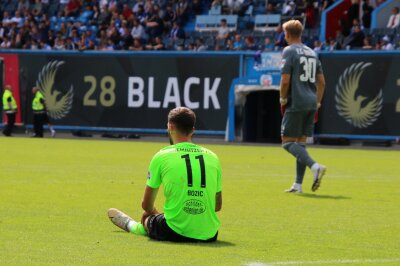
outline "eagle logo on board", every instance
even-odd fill
[[[62,94],[59,90],[55,89],[54,83],[56,74],[60,66],[64,64],[64,61],[51,61],[43,67],[40,73],[36,82],[36,86],[39,88],[45,99],[46,104],[49,116],[54,119],[61,119],[66,116],[69,112],[72,106],[73,98],[73,87],[72,85],[66,93]]]
[[[373,124],[378,118],[381,113],[383,102],[382,89],[380,89],[378,95],[374,98],[368,100],[368,97],[361,95],[362,90],[359,86],[359,80],[365,69],[373,64],[361,62],[352,64],[351,66],[345,69],[344,73],[340,76],[338,84],[336,86],[336,96],[335,94],[336,107],[338,114],[344,118],[349,123],[355,127],[360,128],[365,128]]]

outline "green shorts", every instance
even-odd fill
[[[285,112],[282,120],[281,129],[281,136],[289,137],[293,137],[312,136],[314,128],[314,117],[317,110],[306,110],[308,111]]]

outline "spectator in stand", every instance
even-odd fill
[[[254,51],[258,50],[258,48],[254,41],[254,38],[251,36],[247,36],[245,39],[245,43],[244,50],[250,50]]]
[[[244,43],[242,39],[242,38],[241,34],[237,34],[239,33],[235,34],[234,39],[232,46],[232,49],[236,51],[243,50],[245,44]]]
[[[43,8],[43,2],[42,4],[41,0],[35,0],[35,2],[32,7],[31,9],[31,13],[35,16],[37,16],[41,15]]]
[[[202,38],[198,38],[197,40],[196,38],[195,45],[195,51],[207,51],[208,48],[205,44],[203,39]]]
[[[356,19],[359,19],[359,0],[351,0],[352,3],[350,7],[347,12],[348,21],[353,22],[355,18]]]
[[[241,8],[241,4],[243,3],[243,0],[225,0],[223,4],[225,7],[226,5],[227,13],[230,14],[238,14]],[[213,2],[214,4],[214,1]]]
[[[61,34],[58,34],[58,35],[55,40],[55,43],[53,49],[56,50],[65,50],[65,46],[64,39]]]
[[[154,13],[150,19],[145,22],[146,30],[147,30],[146,33],[150,36],[148,37],[153,38],[158,37],[162,35],[164,30],[164,25],[163,21],[160,17],[158,13]]]
[[[317,15],[314,6],[312,2],[307,1],[307,3],[305,9],[304,14],[306,18],[305,28],[313,28],[316,26],[317,22]]]
[[[66,40],[65,45],[65,49],[68,50],[77,50],[77,47],[75,43],[73,42],[71,37],[68,37],[64,40]]]
[[[147,44],[146,46],[146,50],[155,50],[159,51],[161,50],[165,50],[165,46],[160,37],[158,36],[153,39],[152,43]]]
[[[30,5],[30,1],[28,0],[19,0],[18,2],[17,11],[21,12],[22,14],[25,10],[29,10]]]
[[[364,44],[364,40],[365,36],[362,30],[361,29],[360,25],[356,25],[353,27],[353,31],[346,39],[344,45],[347,48],[345,49],[352,48],[350,49],[361,48]]]
[[[265,14],[276,14],[280,13],[276,10],[276,6],[272,3],[268,1],[267,5],[265,7]]]
[[[64,12],[66,17],[75,17],[79,16],[80,12],[79,12],[81,5],[79,0],[69,0],[68,4],[65,7]]]
[[[175,42],[180,39],[183,39],[183,41],[186,37],[185,31],[181,28],[181,26],[179,22],[175,21],[169,35],[170,39],[174,42]]]
[[[393,45],[390,41],[390,39],[386,34],[382,39],[381,44],[382,42],[381,49],[384,50],[394,50],[394,46]]]
[[[132,36],[128,27],[123,27],[123,33],[121,35],[119,46],[120,48],[124,50],[128,50],[130,46],[134,45],[133,44],[133,40]]]
[[[15,13],[14,17],[11,18],[11,23],[16,23],[16,27],[20,28],[21,27],[22,27],[24,23],[24,19],[21,17],[21,13],[18,9]]]
[[[266,52],[274,51],[275,49],[274,45],[270,37],[265,37],[263,47],[263,51]]]
[[[129,6],[128,4],[124,4],[123,7],[122,14],[125,20],[128,20],[132,15],[133,17],[133,12]]]
[[[371,14],[374,9],[371,5],[370,0],[364,0],[364,4],[362,6],[363,13],[362,18],[362,24],[364,28],[369,29],[370,29],[371,25]]]
[[[233,45],[234,41],[230,38],[229,37],[226,41],[226,44],[224,50],[231,51],[235,50]]]
[[[363,41],[364,43],[364,45],[362,47],[363,50],[371,50],[373,49],[373,45],[372,47],[370,39],[371,38],[365,37]]]
[[[394,29],[398,27],[400,23],[400,20],[399,7],[393,7],[392,10],[392,14],[389,18],[387,25],[387,28],[391,28]]]
[[[202,12],[202,2],[204,1],[200,0],[192,0],[192,11],[194,15],[200,15]]]
[[[174,10],[173,9],[172,4],[168,4],[166,7],[163,17],[162,17],[165,27],[170,28],[171,28],[174,21],[176,21],[176,14]]]
[[[133,41],[133,45],[129,47],[129,50],[134,51],[140,51],[144,50],[144,48],[141,42],[141,39],[137,38],[136,37]]]
[[[229,29],[227,24],[227,20],[223,18],[223,19],[220,20],[220,26],[218,27],[218,31],[216,37],[217,40],[226,40],[229,36]]]
[[[313,44],[314,49],[313,47],[313,49],[315,52],[319,52],[323,50],[324,50],[323,43],[319,40],[315,40]]]
[[[180,25],[185,25],[188,20],[189,16],[189,9],[188,5],[189,5],[187,0],[178,0],[176,4],[175,5],[175,9],[177,17],[177,20],[182,24]]]
[[[139,19],[135,18],[133,21],[132,30],[131,29],[131,34],[134,39],[138,39],[143,40],[145,39],[145,31],[144,27],[140,23]]]
[[[100,13],[97,20],[98,21],[94,20],[95,24],[97,22],[98,25],[104,24],[108,22],[109,21],[111,17],[111,13],[108,8],[107,5],[102,5],[100,8]]]
[[[282,25],[278,25],[278,26],[275,33],[274,42],[274,46],[277,48],[275,49],[281,50],[286,46],[285,35],[283,30]]]

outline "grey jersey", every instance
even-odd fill
[[[316,110],[317,106],[316,89],[317,75],[322,73],[322,67],[317,55],[312,49],[303,44],[293,44],[283,49],[282,59],[281,74],[291,74],[290,84],[288,94],[288,101],[286,111],[293,111]]]

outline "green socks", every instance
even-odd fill
[[[147,235],[147,232],[142,224],[131,220],[128,224],[128,228],[131,233],[138,235],[143,235],[143,236]]]

